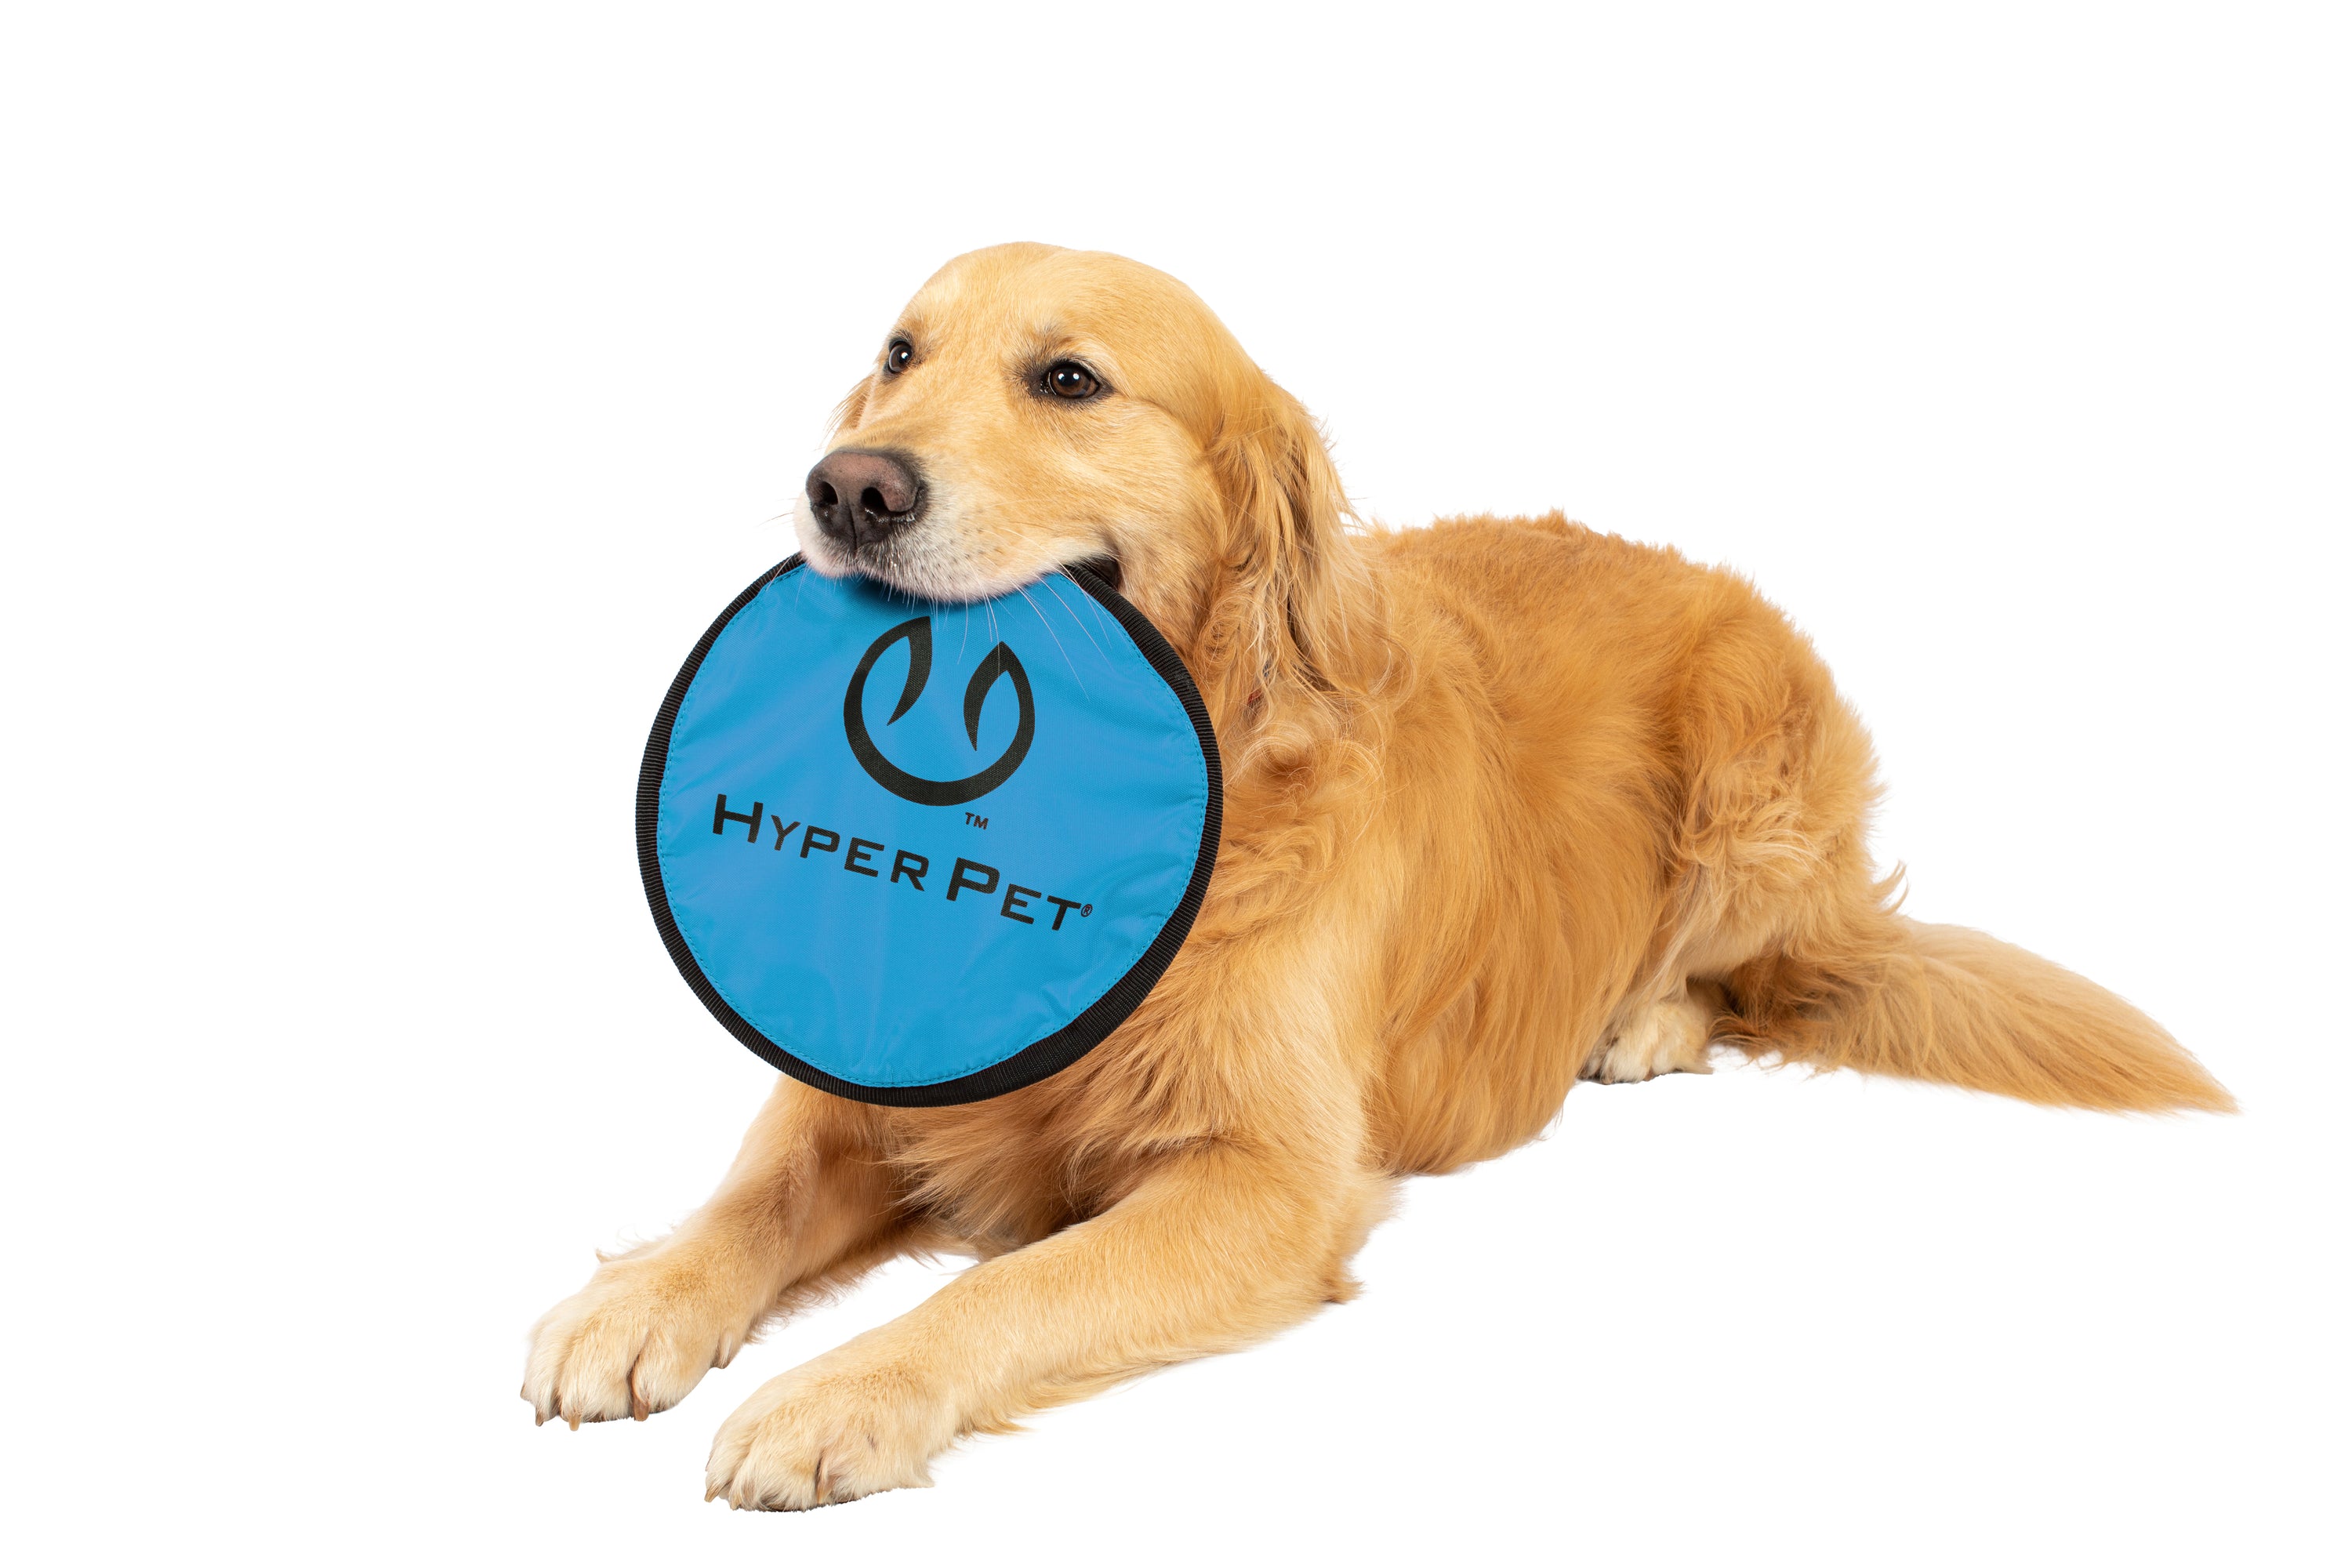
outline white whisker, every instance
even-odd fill
[[[1072,616],[1074,624],[1094,644],[1097,652],[1108,661],[1108,657],[1098,641],[1076,611],[1062,595],[1057,594],[1051,596]],[[1080,591],[1080,596],[1089,605],[1096,605],[1091,595]],[[1096,605],[1097,612],[1099,613],[1099,606]]]
[[[1074,679],[1079,686],[1082,696],[1087,695],[1082,678],[1043,612],[1025,586],[1017,590],[1037,616],[1041,624],[1055,642],[1073,675]]]

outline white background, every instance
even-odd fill
[[[16,1561],[344,1561],[2300,1563],[2343,1560],[2345,616],[2347,500],[2347,49],[2336,6],[1561,11],[1134,8],[449,8],[14,7],[0,45],[6,796],[6,1541]],[[740,1515],[699,1500],[709,1436],[757,1383],[916,1300],[940,1276],[908,1265],[781,1331],[649,1425],[535,1429],[517,1394],[527,1326],[619,1237],[658,1232],[700,1199],[771,1079],[677,981],[642,908],[630,825],[640,745],[666,683],[711,615],[790,545],[779,517],[899,302],[951,254],[1010,237],[1118,249],[1184,278],[1330,426],[1344,475],[1370,515],[1549,509],[1748,572],[1811,634],[1875,730],[1891,787],[1879,847],[1912,868],[1915,914],[1980,925],[2082,969],[2150,1009],[2244,1099],[2243,1118],[2124,1121],[1897,1084],[1741,1070],[1575,1094],[1549,1140],[1468,1174],[1418,1183],[1360,1258],[1365,1293],[1257,1352],[1170,1372],[942,1460],[936,1487],[795,1518]]]

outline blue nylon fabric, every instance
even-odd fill
[[[730,619],[704,657],[673,722],[658,804],[656,850],[664,889],[679,933],[719,996],[779,1047],[837,1078],[877,1089],[940,1083],[988,1068],[1066,1026],[1132,968],[1177,909],[1198,858],[1210,788],[1206,761],[1184,705],[1111,613],[1058,574],[1009,596],[970,605],[925,603],[858,579],[828,580],[803,567],[771,582]],[[866,731],[891,764],[930,780],[964,779],[1002,757],[1017,730],[1019,701],[1009,678],[989,687],[974,746],[963,722],[967,680],[1001,641],[1017,657],[1034,693],[1034,740],[1013,776],[980,798],[951,805],[919,805],[882,787],[854,755],[845,731],[844,700],[858,664],[878,637],[916,616],[929,616],[933,659],[919,700],[893,723],[913,656],[903,637],[878,656],[863,691]],[[993,891],[947,893],[959,856],[997,871]],[[926,858],[920,889],[891,875],[900,849]],[[756,842],[742,821],[713,822],[719,795],[738,816],[761,806]],[[848,869],[852,837],[882,846],[863,850],[866,877]],[[1077,901],[1059,912],[1046,895]]]

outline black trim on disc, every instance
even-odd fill
[[[926,1085],[875,1087],[839,1079],[784,1050],[733,1009],[713,986],[676,926],[658,861],[658,807],[674,722],[702,663],[724,629],[765,587],[805,564],[797,552],[750,584],[705,631],[674,680],[656,718],[641,767],[636,803],[636,837],[640,870],[651,912],[669,955],[696,995],[734,1037],[777,1069],[822,1090],[857,1101],[896,1107],[936,1107],[992,1098],[1034,1084],[1065,1068],[1100,1043],[1141,1004],[1172,961],[1198,916],[1213,870],[1222,834],[1222,765],[1213,727],[1191,674],[1157,628],[1123,596],[1081,565],[1061,568],[1066,576],[1114,615],[1152,668],[1176,694],[1194,729],[1205,763],[1207,792],[1199,851],[1188,885],[1174,911],[1139,960],[1092,1005],[1063,1028],[975,1074]]]

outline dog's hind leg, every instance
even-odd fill
[[[1580,1075],[1588,1080],[1612,1083],[1638,1082],[1668,1073],[1709,1073],[1708,1039],[1722,1006],[1713,999],[1720,990],[1707,982],[1696,982],[1666,996],[1628,1007],[1601,1046],[1590,1056]]]
[[[572,1424],[646,1415],[679,1402],[712,1366],[724,1366],[766,1321],[810,1294],[838,1285],[909,1247],[916,1240],[893,1201],[887,1167],[866,1148],[865,1109],[782,1078],[748,1133],[737,1159],[716,1194],[667,1238],[603,1260],[586,1287],[551,1310],[534,1328],[522,1393],[541,1423],[553,1416]]]
[[[1658,921],[1641,979],[1620,1005],[1616,1022],[1585,1061],[1581,1077],[1609,1082],[1636,1081],[1670,1071],[1706,1072],[1709,1041],[1743,1033],[1723,981],[1834,917],[1844,889],[1870,881],[1864,824],[1876,791],[1868,739],[1811,649],[1779,614],[1744,584],[1725,578],[1664,724],[1674,737],[1675,813]]]

